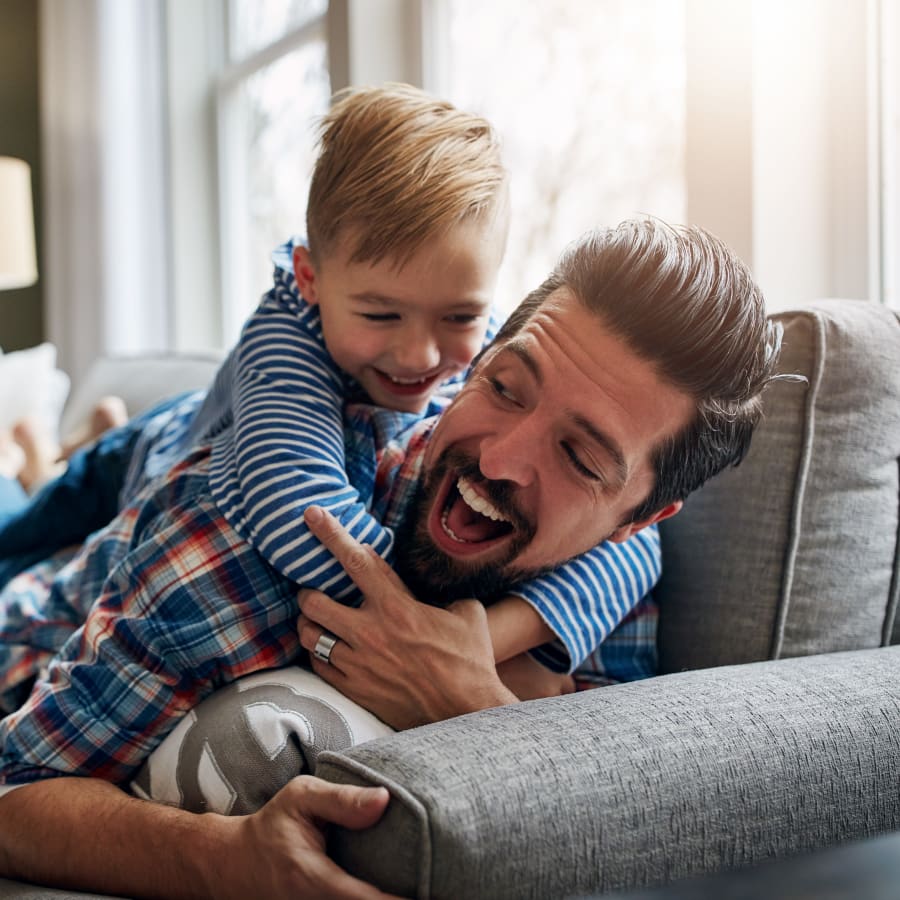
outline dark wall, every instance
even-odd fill
[[[37,241],[39,277],[41,272],[41,180],[38,79],[38,0],[0,0],[0,155],[22,158],[31,165]],[[39,344],[43,335],[42,283],[40,279],[33,287],[14,290],[0,290],[0,346],[5,352]]]

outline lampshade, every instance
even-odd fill
[[[9,157],[0,157],[0,289],[19,288],[29,286],[37,280],[37,273],[30,171],[29,165],[22,160]]]

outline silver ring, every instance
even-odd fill
[[[313,650],[314,657],[327,664],[330,663],[330,657],[333,650],[339,639],[334,635],[324,630],[317,641]]]

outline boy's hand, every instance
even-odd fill
[[[297,624],[301,645],[310,651],[313,670],[327,682],[395,728],[401,729],[481,709],[516,702],[517,698],[501,683],[494,666],[493,651],[483,606],[475,600],[459,601],[444,609],[419,603],[389,566],[381,558],[352,538],[328,512],[310,507],[305,516],[308,527],[344,567],[363,594],[363,604],[357,608],[346,607],[313,590],[301,590],[298,595],[302,612]],[[326,663],[312,656],[317,642],[325,630],[339,639]]]
[[[524,653],[497,664],[497,672],[504,684],[521,700],[527,700],[564,695],[575,692],[575,683],[572,676],[554,672],[539,663],[529,653]]]

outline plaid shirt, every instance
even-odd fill
[[[196,449],[164,477],[153,482],[107,528],[95,534],[83,550],[60,568],[47,592],[47,576],[59,559],[15,578],[0,597],[0,684],[11,689],[14,680],[47,666],[23,706],[0,722],[0,782],[14,784],[60,775],[91,775],[119,783],[126,782],[183,715],[218,687],[252,672],[296,663],[301,655],[296,633],[296,584],[274,570],[232,527],[214,504],[209,491],[209,447]],[[419,475],[430,422],[418,422],[403,433],[404,417],[368,407],[348,411],[347,465],[354,468],[354,483],[386,520],[402,515]],[[655,609],[647,599],[590,658],[582,673],[584,681],[602,683],[653,674]],[[324,585],[334,576],[335,561],[321,548],[306,583],[313,587]],[[172,414],[189,422],[191,404],[187,400]],[[82,603],[97,598],[88,611]]]

